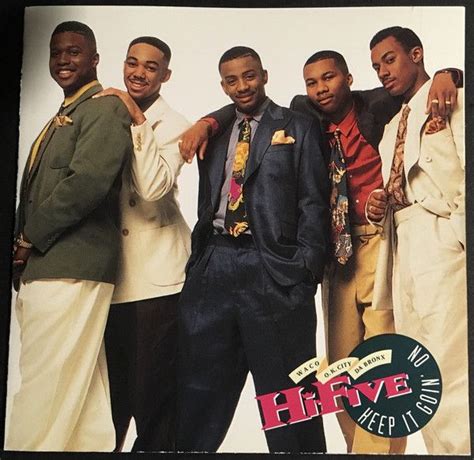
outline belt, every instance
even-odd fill
[[[242,234],[237,237],[234,237],[229,234],[218,234],[215,233],[210,236],[209,244],[216,246],[238,248],[255,248],[255,244],[252,235],[248,234]]]
[[[371,224],[355,224],[351,225],[351,232],[352,236],[370,236],[382,233],[382,227]]]

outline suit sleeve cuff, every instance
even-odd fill
[[[204,117],[199,120],[199,121],[203,121],[207,123],[209,125],[208,132],[209,136],[212,137],[217,132],[219,128],[219,124],[216,119],[215,119],[211,117]]]

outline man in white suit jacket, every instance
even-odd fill
[[[175,444],[175,428],[177,320],[176,313],[177,302],[185,277],[184,268],[190,253],[190,231],[180,211],[177,199],[177,178],[184,162],[178,150],[178,137],[190,126],[186,119],[169,107],[159,92],[162,84],[170,78],[171,71],[168,67],[171,55],[168,45],[154,37],[139,37],[130,43],[124,65],[124,81],[128,92],[110,88],[100,95],[115,95],[121,98],[129,110],[132,120],[131,130],[134,147],[134,152],[124,173],[121,194],[121,218],[122,248],[117,281],[106,331],[106,347],[110,381],[113,418],[116,430],[116,452],[122,449],[131,417],[135,418],[137,436],[132,451],[173,451]]]
[[[458,93],[457,100],[431,100],[432,104],[445,104],[455,108],[447,119],[429,117],[425,112],[430,80],[424,68],[422,43],[414,32],[406,28],[392,27],[378,32],[370,43],[372,63],[386,89],[393,95],[403,95],[404,101],[402,109],[386,127],[379,147],[385,188],[372,193],[367,203],[367,215],[372,221],[384,223],[384,236],[376,270],[373,305],[377,308],[390,308],[393,302],[396,332],[412,337],[427,347],[438,363],[442,377],[442,395],[440,405],[434,416],[422,431],[429,454],[468,454],[470,449],[468,395],[466,258],[465,260],[465,225],[464,122],[462,89]]]

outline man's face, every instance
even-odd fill
[[[224,91],[232,100],[240,111],[246,114],[251,114],[255,112],[264,100],[266,96],[264,87],[268,78],[266,70],[263,70],[260,63],[251,56],[241,57],[222,63],[220,67],[221,85]]]
[[[125,85],[130,96],[138,103],[152,97],[157,97],[161,88],[161,84],[165,82],[170,78],[171,72],[168,68],[168,63],[165,58],[163,52],[154,46],[146,43],[138,43],[130,47],[128,51],[123,70]]]
[[[71,32],[63,32],[53,35],[50,42],[50,57],[49,64],[51,76],[59,85],[63,89],[66,96],[72,95],[76,91],[83,86],[96,78],[96,68],[100,58],[86,38],[82,34]]]
[[[320,60],[305,66],[303,72],[307,94],[310,99],[318,108],[322,112],[329,115],[344,112],[352,103],[352,97],[350,87],[352,83],[352,78],[351,74],[345,74],[338,66],[333,58],[329,58]]]
[[[416,91],[416,86],[419,70],[419,64],[422,60],[423,56],[423,50],[419,47],[415,47],[408,54],[403,47],[394,37],[390,36],[378,43],[371,51],[372,66],[377,73],[379,79],[388,92],[393,96],[403,95],[407,98],[411,97]]]

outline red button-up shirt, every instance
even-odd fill
[[[349,200],[349,214],[350,222],[354,224],[364,224],[368,223],[365,215],[365,204],[370,193],[375,189],[383,187],[383,180],[381,172],[381,160],[378,153],[366,140],[360,132],[357,123],[355,108],[353,108],[339,124],[330,123],[328,127],[327,132],[331,135],[338,127],[341,132],[341,142],[346,163],[347,173],[347,181]]]

